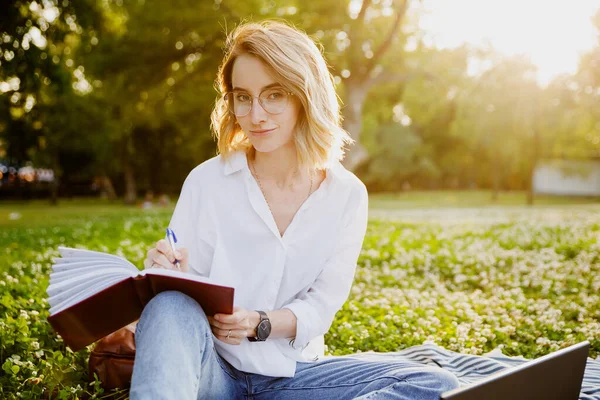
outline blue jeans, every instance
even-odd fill
[[[295,377],[272,377],[238,371],[218,355],[214,348],[213,337],[207,318],[199,304],[189,297],[179,292],[169,291],[156,296],[146,305],[136,329],[136,353],[130,393],[130,399],[254,399],[258,400],[275,399],[295,400],[299,399],[324,400],[330,399],[429,400],[439,400],[441,393],[458,387],[458,380],[454,375],[440,368],[425,366],[383,353],[370,353],[339,357],[327,357],[315,362],[298,362]]]

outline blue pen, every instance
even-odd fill
[[[169,243],[174,254],[176,250],[176,248],[175,244],[177,243],[177,239],[175,234],[173,230],[167,227],[166,232],[166,236]],[[177,267],[177,269],[180,269],[180,262],[176,258],[174,263]]]

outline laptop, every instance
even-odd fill
[[[580,393],[590,344],[587,340],[514,367],[505,369],[474,383],[441,394],[441,400],[564,400],[578,400]]]

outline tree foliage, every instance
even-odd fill
[[[177,193],[189,169],[216,153],[208,118],[217,95],[213,84],[222,55],[225,35],[242,21],[281,17],[308,33],[322,45],[343,104],[344,124],[364,151],[356,157],[357,172],[372,190],[396,190],[408,185],[420,187],[463,187],[528,188],[534,166],[541,158],[597,156],[600,144],[599,85],[600,46],[582,57],[578,75],[559,77],[543,88],[534,81],[535,67],[524,58],[503,56],[491,49],[460,48],[441,50],[427,45],[418,26],[418,0],[369,0],[302,2],[294,0],[265,0],[200,2],[196,1],[47,0],[40,2],[23,0],[4,2],[0,23],[0,159],[19,165],[27,161],[57,170],[64,184],[99,176],[111,178],[119,192],[131,202],[145,191]],[[473,62],[483,66],[477,74],[472,71]]]

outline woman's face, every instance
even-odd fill
[[[236,116],[236,120],[256,150],[260,152],[272,152],[282,147],[294,145],[293,138],[296,122],[298,118],[300,107],[298,99],[294,96],[289,95],[287,106],[280,114],[271,114],[265,110],[258,100],[258,96],[269,88],[278,88],[285,91],[271,76],[267,67],[260,59],[250,55],[242,54],[236,58],[232,70],[232,86],[236,96],[240,99],[252,102],[252,108],[246,116]]]

